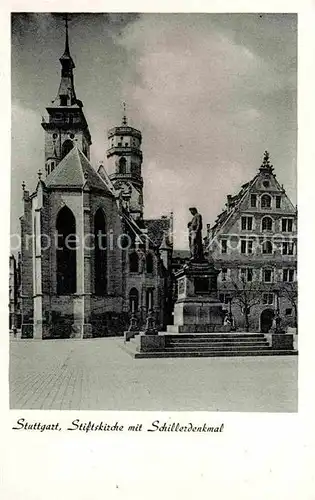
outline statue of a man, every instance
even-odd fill
[[[189,235],[189,243],[191,258],[191,260],[196,261],[204,261],[203,245],[202,238],[202,216],[198,213],[197,208],[193,207],[189,209],[193,217],[191,221],[188,223]]]

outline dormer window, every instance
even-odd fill
[[[271,208],[271,197],[270,195],[264,194],[261,198],[261,208]]]
[[[257,195],[255,194],[251,194],[250,203],[251,207],[254,208],[257,206]]]
[[[267,216],[262,219],[262,231],[272,231],[273,222],[271,218]]]
[[[243,230],[247,230],[251,231],[253,228],[253,218],[250,216],[242,216],[241,221],[241,229]]]
[[[276,208],[281,208],[281,196],[276,196]]]
[[[221,253],[227,253],[227,239],[222,239],[221,242]]]
[[[264,180],[266,181],[263,181],[263,185],[265,188],[269,188],[270,186],[270,182],[268,180]]]

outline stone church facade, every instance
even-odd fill
[[[97,336],[121,335],[128,327],[132,313],[136,317],[139,328],[143,328],[149,311],[153,311],[158,331],[173,323],[173,309],[178,294],[174,273],[189,261],[189,252],[173,250],[173,215],[152,219],[144,219],[142,133],[128,124],[125,110],[121,124],[108,130],[108,144],[106,164],[95,169],[90,162],[91,136],[81,101],[77,98],[74,83],[74,62],[69,51],[68,32],[66,35],[65,50],[60,59],[61,77],[57,97],[47,108],[47,117],[42,120],[45,142],[44,175],[39,171],[36,189],[31,193],[23,183],[24,210],[21,219],[21,250],[19,260],[18,313],[11,293],[11,324],[16,323],[14,317],[18,314],[22,338],[89,338]],[[208,224],[204,247],[220,273],[218,279],[218,296],[236,330],[270,331],[277,317],[281,317],[283,329],[297,325],[297,212],[277,179],[267,151],[262,164],[254,178],[243,186],[235,196],[228,195],[226,206],[212,227]],[[11,289],[17,286],[12,278]]]
[[[234,196],[228,194],[226,205],[213,226],[207,225],[206,247],[220,273],[218,277],[218,291],[221,302],[225,304],[226,312],[231,315],[235,329],[244,331],[267,332],[274,327],[276,317],[281,317],[281,327],[285,330],[289,327],[295,328],[297,324],[297,211],[289,199],[283,186],[279,184],[273,167],[270,162],[269,153],[265,152],[263,162],[254,178],[242,186],[240,191]]]
[[[39,171],[36,189],[31,194],[23,183],[24,212],[21,218],[21,290],[22,338],[61,338],[66,337],[87,338],[121,333],[127,328],[131,313],[135,313],[140,327],[144,322],[149,309],[154,311],[158,328],[163,329],[170,320],[171,310],[171,297],[168,292],[171,288],[172,228],[172,215],[150,220],[143,218],[143,193],[141,132],[128,125],[125,112],[121,125],[111,129],[108,134],[109,145],[107,155],[109,171],[101,164],[96,172],[90,162],[91,135],[83,110],[83,104],[76,96],[74,82],[74,63],[69,50],[68,33],[66,33],[65,50],[60,59],[61,67],[61,78],[57,97],[47,109],[48,118],[43,118],[42,125],[45,136],[45,177]]]

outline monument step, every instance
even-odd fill
[[[166,351],[158,352],[137,352],[134,357],[138,359],[143,358],[170,358],[197,357],[226,357],[249,356],[278,356],[297,355],[299,351],[293,350],[275,350],[271,349],[261,350],[256,350],[252,350],[244,351],[245,350],[231,351],[205,351],[200,351],[164,352]]]
[[[167,335],[166,337],[167,341],[170,343],[178,343],[176,344],[185,343],[203,343],[205,344],[210,342],[215,343],[226,342],[230,343],[231,342],[243,343],[241,342],[265,342],[267,341],[265,337],[261,337],[257,338],[253,337],[239,338],[232,337],[234,338],[221,337],[217,338],[210,337],[206,338],[190,338],[192,339],[187,338],[179,339],[175,338],[171,338],[171,340]]]
[[[223,349],[229,351],[229,350],[233,351],[258,350],[265,350],[270,348],[269,345],[257,345],[251,344],[239,346],[240,345],[236,345],[224,344],[226,345],[214,346],[189,346],[183,347],[185,346],[171,347],[165,347],[165,352],[174,352],[197,351],[202,351],[200,352],[209,351],[220,351]]]
[[[216,348],[216,349],[228,347],[234,347],[242,349],[244,347],[259,347],[268,348],[270,344],[266,341],[262,341],[260,342],[240,342],[242,343],[234,342],[218,342],[212,343],[214,342],[208,343],[183,343],[185,342],[177,343],[167,343],[165,348],[174,349],[188,349],[186,348],[199,349]]]
[[[247,339],[251,338],[256,339],[265,339],[264,334],[256,333],[258,334],[252,333],[224,333],[220,334],[216,333],[202,333],[198,334],[167,334],[167,338],[173,340],[173,339],[177,341],[182,339],[197,340],[206,339],[204,340],[215,339]]]

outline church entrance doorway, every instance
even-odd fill
[[[260,324],[261,328],[260,329],[262,333],[268,333],[270,330],[272,326],[274,315],[274,311],[271,309],[266,309],[261,313]]]

